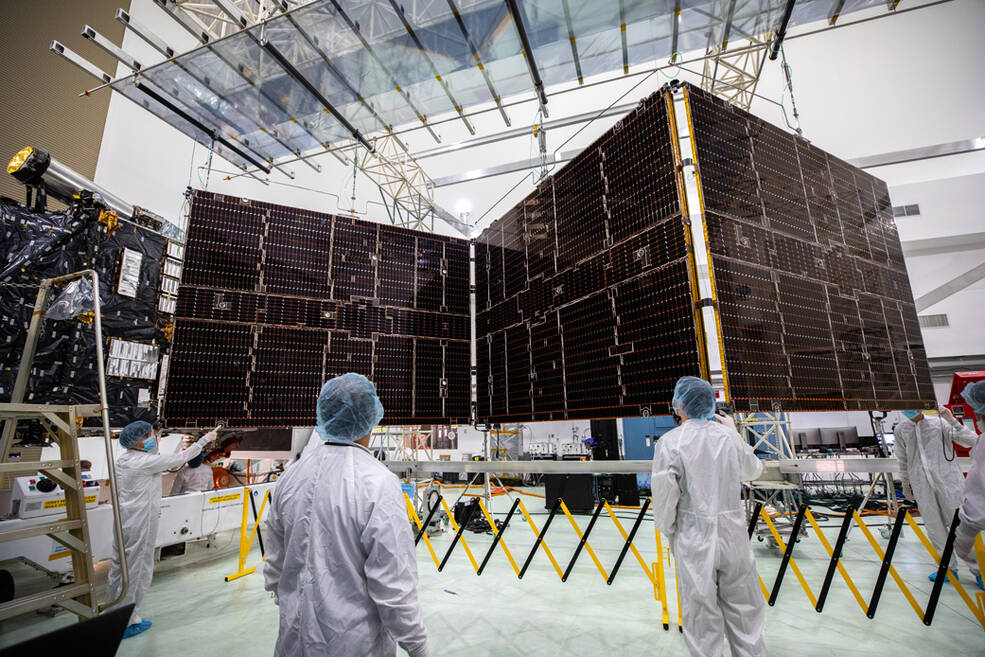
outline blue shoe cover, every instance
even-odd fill
[[[152,625],[151,621],[144,619],[140,623],[129,625],[125,630],[123,636],[124,639],[130,638],[140,634],[148,630]]]
[[[928,576],[928,579],[932,582],[936,582],[937,576],[937,572],[935,571]],[[951,570],[951,572],[954,576],[956,580],[958,578],[958,574],[955,570]]]

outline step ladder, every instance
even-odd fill
[[[76,614],[81,621],[121,602],[129,586],[118,500],[115,467],[112,451],[104,368],[98,276],[94,270],[84,270],[69,275],[41,280],[10,403],[0,403],[0,420],[4,423],[0,438],[0,475],[40,474],[52,480],[64,491],[67,517],[20,529],[6,530],[0,521],[0,542],[47,535],[70,551],[74,580],[71,584],[9,601],[0,605],[0,620],[55,605]],[[95,332],[99,404],[75,405],[33,404],[23,403],[46,311],[56,286],[88,277],[94,291],[93,326]],[[79,453],[78,432],[84,418],[101,416],[108,469],[116,545],[121,565],[123,585],[119,596],[108,604],[99,605],[95,589],[94,567]],[[58,460],[6,462],[19,421],[38,421],[60,450]]]

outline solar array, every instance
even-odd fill
[[[815,147],[808,142],[688,84],[687,93],[720,318],[728,387],[732,402],[738,410],[826,410],[924,407],[934,399],[927,361],[886,183]]]
[[[699,374],[699,356],[688,262],[686,227],[682,224],[668,111],[662,94],[653,95],[476,239],[477,418],[495,422],[666,414],[675,381],[682,374]]]
[[[934,400],[929,371],[886,184],[800,139],[690,85],[684,87],[693,152],[679,152],[673,95],[665,89],[649,98],[475,239],[476,420],[506,422],[667,414],[674,384],[681,375],[709,376],[701,309],[710,305],[719,318],[710,338],[721,343],[727,399],[740,411],[924,408]],[[464,241],[302,210],[194,192],[184,275],[180,292],[165,415],[173,426],[211,424],[222,419],[232,427],[310,424],[319,387],[327,378],[350,370],[374,379],[387,410],[384,424],[451,424],[470,419],[469,244]],[[701,300],[689,222],[684,212],[686,158],[694,157],[715,298]]]
[[[451,424],[467,422],[470,416],[469,249],[468,242],[337,216],[197,191],[192,196],[185,267],[179,292],[168,389],[164,412],[170,426],[208,426],[224,420],[229,427],[312,425],[319,386],[331,377],[354,370],[374,380],[386,411],[383,424]]]

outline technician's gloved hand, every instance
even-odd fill
[[[951,410],[941,405],[938,409],[939,416],[948,423],[953,425],[957,424],[957,421]]]
[[[912,502],[915,501],[912,489],[909,483],[904,482],[902,488],[905,499]]]
[[[210,443],[216,440],[218,436],[216,428],[202,436],[197,442],[203,448]]]
[[[721,413],[717,413],[715,416],[716,421],[721,424],[734,430],[737,430],[735,422],[733,418],[729,415]]]

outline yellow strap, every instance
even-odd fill
[[[657,599],[661,602],[662,610],[662,622],[665,626],[669,623],[668,616],[668,603],[666,589],[664,565],[664,551],[662,545],[662,538],[658,530],[654,529],[658,561],[653,564],[654,579],[654,583],[658,595]]]
[[[589,544],[586,540],[584,544],[584,549],[590,556],[604,579],[608,580],[608,575],[605,569],[602,565]],[[562,499],[560,506],[562,510],[568,519],[580,542],[583,537],[583,535],[579,527],[573,517],[570,513],[566,505]]]
[[[478,572],[478,565],[464,537],[464,531],[463,534],[459,539],[462,544],[471,563],[475,571]],[[459,528],[454,518],[454,516],[443,497],[441,499],[441,503],[449,518],[453,530],[458,533]]]
[[[678,626],[682,627],[683,612],[681,603],[679,581],[678,572],[676,566],[676,556],[673,562],[676,592],[678,615]]]
[[[846,569],[842,563],[839,555],[837,566],[838,571],[842,576],[863,612],[867,613],[868,607],[866,602],[849,576]],[[806,512],[806,516],[830,558],[834,556],[834,550],[819,526],[809,508]]]
[[[950,568],[946,568],[945,572],[950,582],[955,588],[969,609],[983,627],[985,629],[985,614],[982,614],[977,604],[967,592]],[[939,567],[941,560],[940,555],[909,513],[907,511],[906,518],[916,534]]]
[[[922,620],[924,615],[923,610],[913,596],[894,567],[890,566],[889,571],[894,580],[919,618]],[[862,519],[857,510],[853,510],[853,517],[879,558],[884,559],[885,553],[881,546],[880,546],[867,526]],[[909,520],[909,513],[906,518]]]
[[[630,538],[607,501],[604,504],[606,510],[616,527],[625,542]],[[652,580],[653,576],[635,545],[630,542],[630,548],[647,577]]]
[[[985,539],[983,539],[984,534],[979,531],[974,541],[974,549],[980,573],[985,573]],[[985,618],[985,593],[977,591],[976,596],[977,605],[982,618]]]
[[[548,547],[545,539],[541,541],[541,546],[558,575],[559,579],[563,578],[563,573],[560,568],[552,553]],[[539,536],[540,532],[521,499],[519,505],[519,507],[535,536]]]
[[[793,571],[806,595],[811,602],[813,606],[817,606],[817,599],[807,583],[795,560],[791,554],[789,561],[789,566]],[[768,514],[761,514],[774,538],[782,551],[786,552],[786,545]],[[797,536],[791,536],[791,540],[796,540]]]
[[[413,523],[415,524],[419,532],[422,528],[422,522],[413,506],[413,504],[408,495],[404,493],[405,500],[407,507],[409,516]],[[440,562],[435,552],[427,534],[425,531],[422,536],[425,542],[427,548],[434,562],[436,567],[440,567]]]
[[[500,538],[499,543],[500,547],[502,548],[508,559],[516,574],[519,575],[519,568],[514,559],[503,538]],[[499,530],[495,522],[486,509],[481,499],[479,501],[479,507],[493,531],[495,536],[499,534]]]

